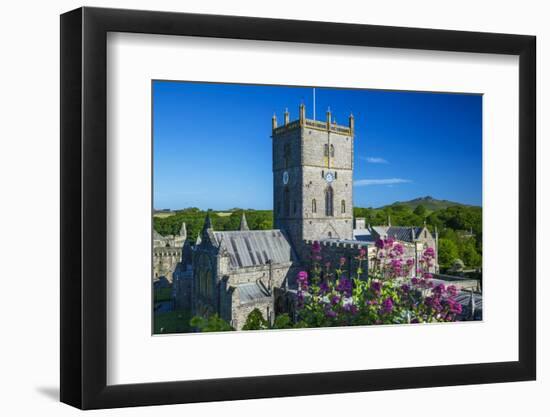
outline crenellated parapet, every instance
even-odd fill
[[[284,117],[284,124],[278,127],[276,115],[273,115],[272,120],[272,132],[273,136],[277,136],[287,132],[305,127],[320,131],[324,131],[349,136],[354,136],[354,116],[350,114],[348,121],[348,125],[339,125],[332,118],[330,110],[327,113],[326,121],[315,120],[306,118],[305,114],[305,105],[301,103],[299,111],[299,119],[290,122],[290,116],[288,110],[285,110]]]
[[[351,242],[332,240],[322,240],[318,241],[321,247],[329,248],[352,249],[358,250],[363,249],[367,249],[370,245],[366,242]],[[311,247],[315,241],[311,240],[304,240],[304,244],[309,247]]]

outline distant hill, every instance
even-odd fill
[[[442,200],[436,199],[430,196],[426,196],[407,201],[402,202],[398,201],[386,206],[380,207],[380,210],[387,207],[398,206],[405,206],[409,207],[414,210],[418,205],[422,205],[428,210],[433,211],[448,208],[446,207],[457,206],[468,207],[469,205],[464,204],[447,200]]]

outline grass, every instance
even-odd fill
[[[225,217],[230,216],[234,213],[231,212],[217,212],[216,214],[221,217]]]
[[[160,213],[155,213],[154,212],[153,217],[164,218],[170,217],[175,215],[177,213],[173,212],[158,212]]]
[[[191,316],[190,312],[186,310],[177,310],[169,312],[157,314],[154,315],[154,334],[184,333],[190,332],[192,328],[189,323]]]
[[[172,288],[170,287],[166,287],[168,288],[161,288],[155,289],[154,294],[154,301],[157,302],[169,301],[172,300],[171,294]]]

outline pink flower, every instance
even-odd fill
[[[402,255],[404,252],[404,248],[402,244],[399,243],[395,245],[393,249],[398,255]]]
[[[382,308],[381,309],[382,313],[387,314],[391,313],[393,309],[393,301],[391,297],[387,297],[382,304]]]
[[[307,289],[308,285],[308,275],[306,271],[300,271],[297,275],[297,281],[300,289]]]
[[[319,254],[321,251],[321,246],[319,242],[318,241],[314,241],[312,247],[312,252],[315,254]]]

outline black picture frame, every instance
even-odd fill
[[[61,15],[61,358],[61,401],[82,409],[89,409],[337,393],[534,380],[536,376],[536,93],[536,38],[532,36],[272,19],[96,8],[85,7]],[[517,55],[519,59],[519,275],[519,361],[508,362],[266,376],[107,386],[107,284],[106,268],[107,248],[107,172],[106,49],[108,32],[122,32],[328,44]]]

